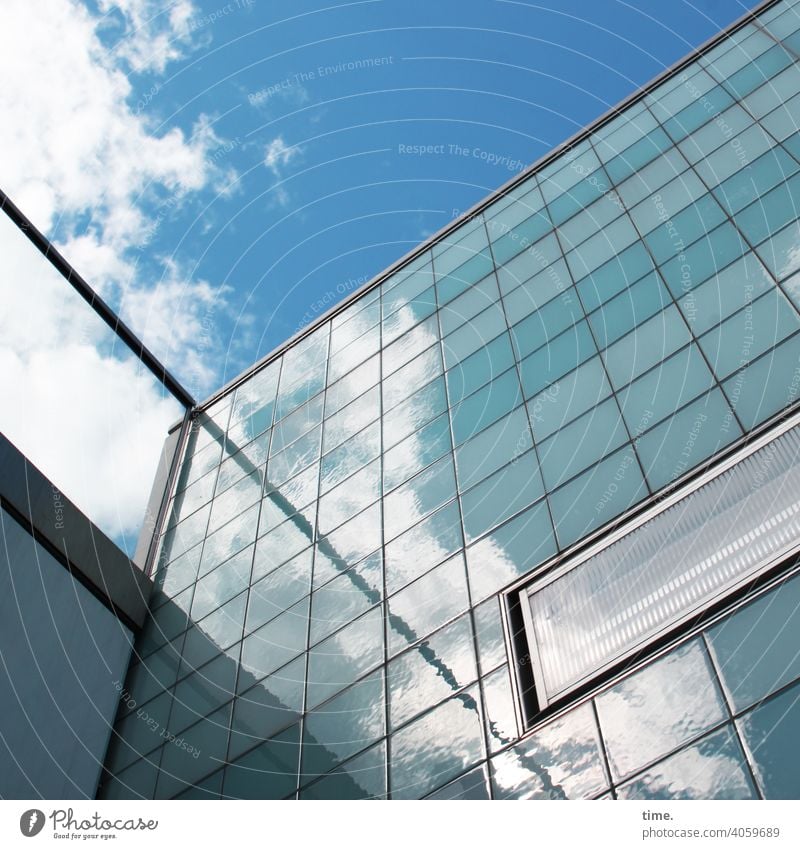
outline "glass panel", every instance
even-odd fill
[[[520,363],[520,377],[527,397],[531,397],[548,388],[566,374],[597,353],[597,349],[587,323],[584,320],[556,338],[548,345],[539,349]]]
[[[495,304],[463,325],[443,340],[443,349],[446,368],[451,369],[501,333],[506,330],[507,326],[502,308],[499,304]]]
[[[398,589],[444,559],[463,546],[458,504],[454,501],[418,524],[385,546],[386,570],[386,589],[389,594]]]
[[[392,798],[420,798],[439,785],[469,768],[482,757],[481,725],[477,686],[457,695],[394,734],[392,740],[392,758],[390,764],[390,784]]]
[[[381,514],[381,503],[377,503],[324,537],[330,550],[343,560],[354,563],[362,559],[380,547],[382,539]]]
[[[749,775],[741,750],[735,735],[730,728],[724,728],[648,770],[633,781],[618,789],[618,798],[629,799],[750,799],[758,798]]]
[[[577,474],[594,462],[609,454],[629,439],[615,399],[612,398],[602,403],[580,418],[560,430],[539,445],[539,458],[542,474],[546,487],[550,490]]]
[[[306,716],[303,740],[302,779],[307,780],[332,769],[347,758],[380,739],[385,733],[385,700],[383,682],[383,672],[379,671],[367,677]]]
[[[700,344],[716,374],[721,378],[727,377],[754,357],[773,347],[784,338],[800,328],[800,318],[783,294],[774,288],[729,318],[716,328],[700,338]]]
[[[376,384],[380,378],[380,355],[376,355],[354,370],[337,382],[327,388],[326,394],[325,413],[328,418],[356,398],[362,395],[368,389]]]
[[[322,426],[318,426],[294,442],[285,449],[270,458],[267,469],[269,482],[274,486],[278,486],[304,469],[320,457]]]
[[[668,359],[631,384],[619,394],[619,400],[623,415],[634,438],[710,388],[714,381],[697,345],[693,343]]]
[[[471,542],[490,529],[538,499],[545,493],[535,452],[529,452],[513,459],[509,464],[461,496],[462,512],[467,542]]]
[[[485,766],[481,766],[461,777],[451,782],[444,787],[427,796],[426,799],[443,800],[457,799],[462,800],[489,800],[488,783]]]
[[[251,586],[249,598],[246,625],[246,631],[254,630],[289,608],[310,592],[313,548],[308,549]]]
[[[497,272],[501,285],[506,313],[511,323],[516,323],[560,294],[565,292],[571,287],[572,283],[565,261],[559,259],[541,272],[536,265],[537,274],[523,282],[518,276],[518,272],[513,271],[510,264],[499,268]],[[516,264],[521,259],[529,256],[527,252],[512,262]]]
[[[569,483],[548,495],[549,502],[560,546],[565,547],[586,535],[626,510],[647,495],[647,490],[633,450],[627,447],[602,461]]]
[[[514,355],[508,333],[504,333],[486,344],[452,368],[447,374],[447,387],[450,406],[456,404],[503,373],[515,363]]]
[[[270,449],[270,454],[273,455],[289,445],[321,422],[324,396],[320,394],[288,416],[283,419],[273,428]]]
[[[800,686],[794,685],[789,689],[759,706],[739,720],[738,725],[754,767],[755,774],[765,798],[770,799],[797,799],[800,795],[800,775],[795,767],[800,756],[800,737],[796,734],[800,720]]]
[[[679,301],[679,305],[692,331],[696,336],[701,334],[749,303],[773,286],[772,279],[752,251],[698,287],[691,290]]]
[[[413,298],[397,310],[386,316],[383,321],[383,338],[382,343],[385,347],[415,325],[436,311],[436,297],[433,285]],[[394,289],[392,294],[398,290]]]
[[[486,718],[487,738],[490,751],[495,751],[517,739],[519,734],[515,717],[514,704],[508,667],[504,666],[482,680],[482,685]]]
[[[455,497],[456,492],[455,477],[452,458],[449,454],[386,496],[384,500],[384,528],[386,540],[392,539],[448,501]]]
[[[800,352],[798,348],[799,337],[793,336],[745,368],[738,372],[722,385],[731,406],[735,411],[744,428],[749,429],[795,401],[797,397],[800,382],[795,379],[796,370],[800,364]]]
[[[254,505],[206,538],[200,562],[200,574],[203,575],[230,557],[232,552],[240,551],[255,540],[258,523],[259,504]]]
[[[551,723],[537,733],[491,760],[491,773],[496,799],[556,799],[583,798],[595,795],[607,787],[608,783],[602,763],[598,731],[590,705],[586,704]]]
[[[682,255],[675,257],[661,267],[661,274],[674,297],[678,298],[730,264],[748,251],[748,247],[731,223],[725,223],[712,232],[685,249]]]
[[[715,454],[723,447],[734,440],[742,433],[720,391],[715,389],[637,439],[636,449],[651,489],[656,491]]]
[[[259,539],[256,546],[256,552],[253,569],[253,581],[257,580],[309,547],[314,538],[313,524],[301,515],[297,515],[282,524]]]
[[[511,369],[469,397],[451,410],[452,425],[455,444],[459,445],[518,406],[522,401],[521,387],[515,369]]]
[[[306,636],[309,606],[309,600],[306,598],[243,640],[241,662],[242,668],[257,678],[261,678],[279,668],[304,650],[306,645]]]
[[[381,424],[377,421],[329,453],[322,458],[320,489],[320,493],[323,494],[377,457],[380,451],[381,443]]]
[[[312,596],[310,641],[312,645],[352,620],[382,600],[383,577],[382,560],[379,552],[320,587]]]
[[[442,373],[443,365],[440,344],[436,344],[384,379],[382,386],[384,411],[391,409],[401,402],[419,388],[423,386]],[[376,403],[375,413],[380,412]]]
[[[388,317],[406,305],[414,298],[429,289],[433,283],[433,273],[432,266],[429,261],[424,266],[407,273],[403,270],[391,278],[384,284],[383,301],[383,316]]]
[[[798,197],[800,197],[800,175],[795,175],[740,212],[737,217],[737,225],[751,244],[757,245],[765,239],[774,234],[786,224],[796,219],[798,215]]]
[[[454,331],[489,307],[497,303],[499,299],[499,293],[496,280],[493,273],[444,307],[440,312],[439,318],[443,337]]]
[[[430,706],[438,703],[477,678],[477,672],[469,617],[465,616],[435,634],[416,647],[392,660],[387,667],[387,678],[390,712],[390,728],[396,728]]]
[[[468,608],[469,602],[463,553],[459,554],[429,572],[390,598],[388,602],[388,633],[389,653],[394,654],[433,631]]]
[[[309,651],[307,695],[308,709],[313,708],[383,661],[384,656],[383,641],[383,610],[377,607]]]
[[[301,790],[300,799],[348,800],[385,798],[386,794],[386,743],[381,743],[352,759],[320,780]]]
[[[383,377],[387,376],[407,363],[423,351],[427,349],[439,339],[438,320],[436,316],[432,315],[386,347],[382,350],[382,361]]]
[[[664,360],[671,354],[690,341],[691,337],[677,307],[673,305],[644,323],[615,343],[602,353],[612,384],[618,389],[637,377],[649,368]]]
[[[528,402],[528,410],[537,441],[541,441],[558,430],[584,412],[597,405],[612,392],[601,358],[596,356],[590,360],[530,398]],[[523,385],[523,389],[527,392],[527,386]]]
[[[250,546],[207,574],[196,583],[191,610],[191,617],[195,620],[200,620],[209,613],[235,596],[249,585],[254,547]]]
[[[327,453],[363,429],[380,415],[380,388],[376,386],[345,407],[325,420],[323,450]]]
[[[518,324],[512,327],[510,332],[518,359],[522,359],[532,352],[545,345],[566,329],[573,326],[584,318],[584,312],[578,300],[569,293],[565,293],[550,301],[543,307]]]
[[[612,299],[588,317],[599,348],[605,348],[635,327],[667,307],[672,302],[669,294],[661,282],[659,277],[654,271],[640,280],[625,291]]]
[[[735,713],[744,710],[800,676],[800,655],[792,635],[797,633],[800,626],[800,577],[795,577],[741,609],[707,631],[710,648]]]
[[[384,445],[388,447],[397,443],[443,412],[447,406],[444,378],[440,377],[416,392],[407,400],[387,413],[383,417],[383,425]]]
[[[501,619],[499,601],[495,598],[491,598],[473,609],[473,614],[481,673],[485,674],[506,660],[506,649]]]
[[[166,744],[163,749],[155,797],[159,799],[171,798],[216,769],[225,757],[231,708],[230,704],[186,730],[181,736],[185,745]]]
[[[282,729],[300,719],[303,704],[306,662],[304,657],[300,657],[254,686],[246,688],[252,679],[245,670],[241,671],[238,689],[242,694],[235,700],[228,757],[232,760]]]
[[[639,767],[661,756],[726,718],[723,702],[719,692],[706,654],[698,640],[692,640],[597,697],[596,705],[612,773],[616,778],[623,778]]]
[[[451,447],[449,417],[446,413],[427,425],[426,425],[386,452],[383,457],[384,491],[388,492],[443,455]]]
[[[616,294],[627,288],[653,269],[653,263],[643,243],[638,242],[619,252],[605,264],[575,285],[588,313]]]
[[[555,553],[556,548],[550,516],[546,503],[540,502],[466,550],[468,569],[473,604],[498,591]]]
[[[518,458],[534,445],[527,416],[524,408],[520,407],[509,415],[487,428],[478,435],[459,446],[455,454],[459,483],[459,488],[462,492],[485,478],[514,459]]]
[[[265,742],[235,762],[226,766],[223,790],[225,798],[234,799],[281,799],[293,793],[296,788],[300,746],[300,738],[299,725],[295,725],[273,738]]]
[[[380,498],[381,494],[381,478],[380,457],[333,489],[320,499],[318,510],[318,529],[320,534],[327,534]]]
[[[721,184],[714,194],[731,215],[733,215],[766,193],[775,186],[785,180],[797,171],[800,165],[780,147],[776,147],[761,156],[744,171],[734,175]]]

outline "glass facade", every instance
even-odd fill
[[[800,65],[800,3],[778,2],[676,71],[504,192],[214,400],[192,422],[161,536],[149,619],[126,685],[137,710],[122,704],[107,761],[106,797],[360,798],[499,798],[798,796],[791,755],[797,747],[797,579],[788,581],[524,735],[504,637],[503,590],[704,466],[796,403],[800,382]]]

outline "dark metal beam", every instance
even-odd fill
[[[0,207],[52,265],[165,388],[186,408],[195,407],[195,400],[189,393],[111,308],[67,261],[9,198],[7,194],[0,189]]]

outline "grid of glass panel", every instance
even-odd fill
[[[106,795],[271,797],[424,796],[458,778],[450,793],[602,795],[639,769],[688,744],[736,760],[746,736],[712,683],[692,735],[652,745],[637,768],[614,751],[610,695],[603,695],[520,743],[508,676],[497,592],[694,468],[796,400],[800,379],[800,213],[800,151],[794,119],[800,94],[800,15],[792,2],[780,2],[639,100],[257,371],[194,421],[161,542],[151,620],[140,642],[109,756]],[[698,639],[657,669],[712,669],[704,641]]]

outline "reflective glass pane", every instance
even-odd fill
[[[743,757],[743,753],[731,728],[726,727],[651,768],[631,782],[618,789],[618,797],[625,799],[751,799],[758,798]]]
[[[598,731],[590,705],[586,704],[570,712],[512,748],[493,758],[491,762],[491,773],[496,799],[558,799],[583,798],[595,795],[603,790],[608,783],[603,766]]]
[[[384,531],[386,540],[392,539],[454,497],[456,493],[455,476],[452,458],[449,454],[386,496],[384,500]]]
[[[391,593],[443,560],[463,545],[458,505],[455,500],[418,524],[385,546],[387,592]]]
[[[303,734],[302,777],[306,781],[314,776],[330,771],[345,759],[374,743],[385,734],[385,702],[383,682],[383,671],[368,676],[307,715]]]
[[[623,778],[639,767],[661,756],[726,718],[724,705],[713,675],[708,657],[697,639],[684,644],[666,656],[648,666],[597,697],[596,704],[611,769],[615,778]]]
[[[456,448],[455,456],[460,491],[464,491],[511,461],[519,457],[532,447],[533,441],[525,409],[521,407]]]
[[[800,578],[795,577],[753,602],[740,609],[707,631],[710,647],[734,710],[738,712],[749,707],[791,681],[800,676],[800,653],[790,635],[797,633],[800,626]]]
[[[395,653],[428,634],[467,609],[469,602],[463,553],[458,554],[409,585],[388,599],[388,638],[390,655]]]
[[[511,460],[513,461],[461,496],[462,511],[466,540],[470,542],[541,497],[545,493],[535,451],[529,451]]]
[[[313,708],[383,661],[383,612],[380,606],[371,611],[342,629],[310,650],[309,655],[307,692],[308,708]]]
[[[281,799],[293,793],[296,788],[300,746],[300,738],[299,725],[295,725],[262,744],[226,767],[223,789],[224,798],[239,799]]]
[[[384,453],[383,459],[384,491],[388,492],[443,455],[451,447],[449,416],[445,414],[426,425]]]
[[[382,599],[383,575],[381,554],[373,555],[317,589],[312,597],[310,641],[312,645],[357,617]]]
[[[556,548],[550,516],[546,502],[540,502],[467,549],[468,571],[473,603],[477,602],[498,591],[555,553]]]
[[[797,799],[800,794],[800,777],[796,768],[797,759],[800,754],[800,739],[797,734],[797,728],[800,721],[800,686],[794,685],[780,695],[772,698],[738,720],[738,725],[754,767],[755,774],[765,798],[770,799]]]
[[[285,666],[254,686],[248,688],[251,679],[240,680],[238,688],[241,694],[234,703],[230,742],[228,756],[230,760],[235,758],[299,719],[303,705],[305,674],[305,657],[301,657]],[[247,676],[246,670],[242,670],[241,675]]]
[[[301,790],[300,799],[352,800],[384,798],[386,794],[386,743],[381,743],[357,756],[318,781]]]
[[[481,726],[478,689],[474,687],[454,697],[395,733],[392,738],[392,759],[390,763],[390,783],[392,798],[420,798],[439,785],[469,768],[482,757]]]
[[[247,637],[242,644],[241,662],[243,669],[257,678],[261,678],[279,668],[304,650],[306,645],[306,637],[309,603],[306,598]]]
[[[469,616],[465,616],[433,635],[418,646],[400,655],[388,664],[387,673],[391,729],[396,728],[422,711],[448,697],[476,679],[477,673]]]

